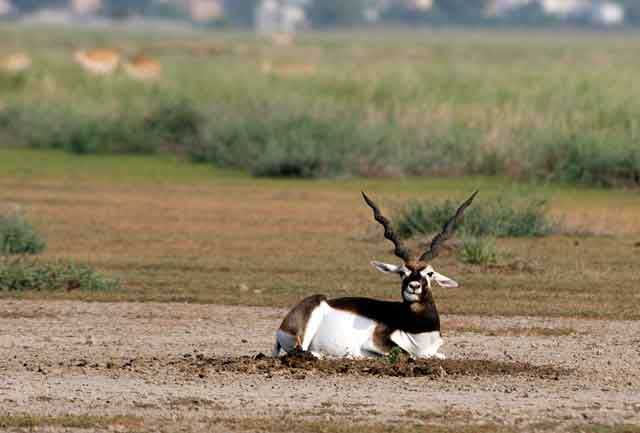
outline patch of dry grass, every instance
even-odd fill
[[[128,431],[136,431],[141,429],[144,425],[143,419],[139,417],[130,415],[110,416],[80,415],[42,416],[29,414],[18,414],[14,415],[0,415],[0,428],[7,429],[32,429],[42,427],[47,427],[71,429],[88,429],[99,428],[103,429],[112,428],[117,428]]]
[[[591,425],[585,425],[577,426],[572,430],[576,433],[640,433],[640,425],[632,424],[622,424],[610,425],[595,424]]]
[[[505,426],[494,424],[454,425],[429,424],[413,422],[378,423],[352,423],[329,419],[316,420],[304,419],[293,417],[284,417],[279,419],[267,418],[219,418],[211,419],[209,423],[223,428],[227,431],[281,433],[279,432],[314,433],[359,433],[363,432],[378,433],[422,433],[426,431],[434,433],[509,433],[515,430]]]
[[[408,418],[415,419],[425,422],[460,423],[469,423],[473,418],[473,414],[472,412],[452,407],[446,407],[443,411],[411,409],[406,410],[404,415]]]
[[[510,183],[482,178],[312,181],[274,181],[215,175],[187,177],[179,163],[168,165],[161,159],[150,158],[142,162],[149,177],[127,176],[123,171],[124,165],[134,172],[140,159],[102,156],[95,175],[84,167],[85,159],[48,152],[8,152],[13,170],[0,175],[0,201],[16,203],[26,209],[48,240],[49,248],[42,258],[71,260],[87,264],[121,279],[123,289],[102,293],[2,293],[4,297],[108,300],[173,301],[274,306],[288,306],[313,293],[399,299],[399,281],[375,272],[368,263],[372,259],[397,262],[359,195],[361,188],[371,192],[389,214],[390,205],[411,198],[459,198],[475,187],[482,189],[478,200],[490,200]],[[529,266],[521,268],[478,268],[459,263],[453,254],[441,257],[434,264],[437,270],[461,283],[460,289],[433,289],[441,312],[459,314],[557,316],[628,319],[639,319],[640,253],[640,201],[634,192],[540,187],[552,195],[551,214],[564,217],[567,228],[591,227],[595,231],[607,230],[608,236],[579,236],[561,235],[536,239],[498,239],[498,247]],[[51,171],[28,169],[34,167],[53,167]],[[155,175],[162,169],[162,183]],[[18,179],[11,173],[23,173]]]
[[[575,335],[579,332],[572,328],[568,328],[564,327],[560,328],[532,327],[511,327],[499,329],[488,329],[473,325],[462,325],[450,327],[447,329],[455,333],[469,333],[480,334],[490,336],[509,336],[528,337],[532,336],[555,337]]]

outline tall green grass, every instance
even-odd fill
[[[297,45],[284,50],[243,34],[116,34],[9,28],[1,30],[34,57],[34,69],[19,76],[0,75],[0,139],[3,143],[84,153],[144,153],[171,152],[218,166],[242,168],[258,176],[306,177],[482,174],[605,186],[640,185],[640,88],[634,85],[640,62],[634,54],[640,46],[635,35],[544,34],[508,33],[450,33],[314,34],[303,36]],[[91,77],[70,61],[71,47],[81,40],[88,46],[119,46],[126,56],[141,50],[162,60],[164,77],[157,83],[133,82],[121,72],[109,77]],[[312,63],[317,73],[303,76],[279,76],[260,72],[263,59],[278,64]]]

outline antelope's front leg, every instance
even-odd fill
[[[368,339],[362,344],[361,349],[364,357],[366,353],[373,355],[384,356],[388,355],[393,348],[397,346],[390,337],[391,336],[391,332],[388,326],[381,324],[377,324]]]
[[[362,354],[362,356],[365,357],[369,354],[374,356],[384,356],[388,355],[389,351],[383,348],[378,347],[375,343],[373,337],[366,340],[360,347]]]

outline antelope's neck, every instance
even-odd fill
[[[436,307],[435,303],[431,300],[424,301],[411,303],[407,306],[411,311],[416,319],[417,322],[422,324],[432,329],[440,331],[440,325],[439,314]]]

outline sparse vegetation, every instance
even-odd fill
[[[5,212],[0,211],[0,256],[5,255],[34,254],[42,252],[46,247],[46,242],[36,230],[25,218],[19,211]]]
[[[32,260],[2,258],[0,262],[0,292],[49,291],[86,291],[90,292],[115,290],[121,285],[118,280],[111,279],[85,265],[78,265],[71,263],[42,263]]]
[[[436,424],[418,422],[408,423],[355,423],[333,420],[302,420],[297,417],[289,417],[277,419],[264,417],[260,418],[225,418],[219,417],[206,420],[213,426],[222,426],[232,432],[271,432],[276,433],[292,431],[303,433],[358,433],[362,432],[381,433],[422,433],[426,430],[435,433],[516,433],[514,429],[502,425],[492,424],[457,424],[448,426]]]
[[[44,427],[50,427],[76,429],[90,429],[99,428],[104,429],[118,425],[127,429],[138,427],[142,425],[143,421],[141,417],[127,415],[113,416],[77,415],[43,416],[28,414],[17,414],[13,415],[0,415],[0,427],[4,429],[32,429]]]
[[[451,330],[458,333],[467,333],[480,334],[490,336],[509,336],[528,337],[532,336],[551,337],[557,337],[575,335],[579,333],[576,329],[563,327],[561,328],[551,328],[534,326],[532,327],[511,327],[496,329],[489,329],[482,327],[471,325],[466,325],[464,326],[452,326]]]
[[[476,265],[481,265],[485,266],[497,263],[498,253],[495,238],[491,237],[466,237],[463,242],[463,245],[460,252],[460,260],[465,263]]]
[[[405,353],[401,348],[397,347],[393,347],[389,352],[386,357],[387,361],[391,364],[395,364],[400,361],[401,358],[406,355],[406,351]]]
[[[615,424],[611,425],[603,424],[590,424],[588,425],[579,425],[573,427],[572,431],[576,433],[640,433],[640,425],[636,424]]]
[[[459,179],[350,179],[306,181],[253,179],[238,171],[220,170],[160,156],[93,155],[79,156],[51,151],[0,150],[0,201],[18,202],[47,224],[47,261],[80,262],[122,279],[121,288],[108,291],[34,292],[2,292],[3,297],[55,298],[95,300],[170,301],[289,307],[314,292],[333,297],[354,295],[398,300],[397,283],[368,268],[369,260],[394,261],[388,245],[360,199],[363,188],[382,203],[418,197],[454,197],[457,205],[475,186],[482,190],[477,203],[491,202],[509,183],[485,178]],[[550,216],[562,218],[563,232],[571,233],[577,227],[610,234],[596,237],[565,234],[541,237],[499,238],[499,246],[523,265],[490,267],[478,273],[446,253],[434,265],[438,271],[458,281],[462,287],[455,290],[434,289],[442,313],[503,315],[558,316],[628,319],[640,318],[636,290],[640,283],[638,241],[640,202],[626,191],[548,186],[533,188],[533,193],[549,196]],[[617,275],[615,295],[601,303],[601,288],[610,283],[612,272]],[[261,262],[248,264],[247,248]],[[412,246],[432,236],[409,239]],[[56,188],[54,197],[45,188]],[[363,236],[370,226],[372,235]]]

